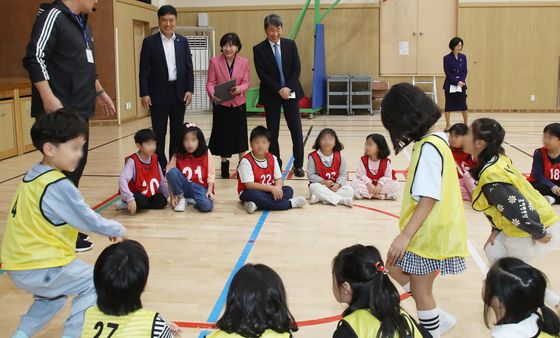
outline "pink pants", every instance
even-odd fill
[[[473,178],[469,175],[465,174],[462,178],[459,178],[460,187],[461,189],[462,199],[465,201],[472,201],[472,192],[474,191],[475,187],[475,182]]]
[[[366,184],[360,180],[356,179],[351,182],[352,187],[354,188],[355,194],[357,198],[364,198],[371,199],[373,196],[369,192]],[[379,195],[388,196],[396,196],[398,189],[398,182],[395,180],[391,180],[385,182],[381,191]]]

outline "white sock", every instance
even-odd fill
[[[560,304],[560,296],[555,293],[548,288],[545,291],[545,302],[546,304],[554,309],[559,310]]]
[[[456,325],[457,321],[457,319],[447,312],[440,308],[436,308],[439,310],[440,320],[440,334],[443,335],[449,331]]]
[[[426,328],[429,331],[433,338],[440,338],[439,319],[439,310],[437,307],[431,310],[423,311],[418,310],[417,313],[420,324]]]

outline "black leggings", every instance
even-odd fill
[[[543,196],[548,196],[546,195],[553,197],[555,200],[555,204],[560,204],[560,196],[558,196],[552,192],[551,188],[545,184],[540,183],[536,182],[532,182],[533,187],[540,192]]]
[[[164,209],[167,205],[167,199],[160,192],[148,198],[144,195],[140,193],[133,193],[137,206],[137,210],[148,209]]]

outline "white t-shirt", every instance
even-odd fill
[[[251,164],[249,160],[244,157],[240,162],[238,168],[238,173],[241,183],[249,183],[254,182],[254,175]],[[282,173],[278,162],[276,156],[273,155],[274,161],[274,180],[281,179],[282,177]],[[257,159],[251,154],[257,165],[261,168],[266,169],[268,164],[266,158],[262,160]]]
[[[442,156],[436,148],[431,143],[425,143],[422,147],[415,174],[414,180],[411,191],[412,198],[417,201],[422,197],[427,197],[432,198],[438,201],[441,199],[442,179],[443,160]],[[435,135],[443,139],[448,143],[448,136],[443,132],[436,132],[429,135]]]
[[[510,324],[496,325],[492,330],[490,335],[494,338],[521,338],[534,337],[540,330],[538,324],[539,317],[535,314],[531,314],[531,316],[515,324]]]

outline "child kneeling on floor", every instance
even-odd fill
[[[264,126],[257,126],[252,131],[250,135],[250,140],[251,152],[245,155],[240,162],[237,170],[238,182],[238,192],[240,200],[244,203],[244,209],[250,214],[258,210],[287,210],[293,208],[302,208],[306,203],[305,197],[299,196],[293,197],[294,192],[291,187],[283,185],[282,173],[276,157],[269,152],[269,148],[271,140],[271,134]]]
[[[156,136],[152,129],[141,129],[135,134],[134,138],[138,151],[126,158],[124,167],[120,175],[119,182],[119,190],[121,197],[116,206],[117,209],[127,209],[130,214],[135,214],[137,210],[150,209],[164,209],[167,205],[167,199],[169,196],[167,184],[165,182],[163,173],[158,161],[156,150]]]

